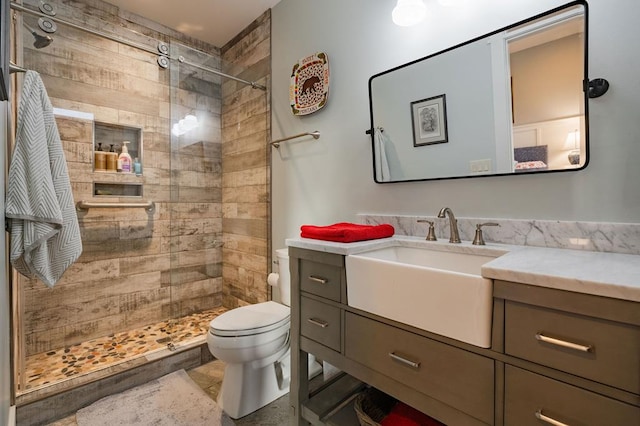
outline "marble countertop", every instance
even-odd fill
[[[636,255],[549,248],[495,244],[488,244],[484,246],[475,246],[466,240],[459,244],[452,244],[445,241],[430,242],[418,237],[396,236],[389,238],[351,243],[339,243],[301,238],[286,239],[287,246],[345,255],[352,255],[386,247],[399,246],[421,247],[432,250],[468,253],[496,257],[482,266],[481,273],[483,277],[601,296],[640,302],[640,256]]]

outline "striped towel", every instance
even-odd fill
[[[48,95],[39,74],[29,70],[25,76],[18,114],[15,146],[9,170],[6,204],[6,216],[11,233],[10,260],[14,267],[25,276],[39,279],[51,287],[59,280],[64,272],[82,253],[81,237],[63,149]]]

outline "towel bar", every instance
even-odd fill
[[[320,136],[320,132],[316,130],[317,131],[310,132],[306,132],[302,133],[292,136],[280,139],[270,142],[271,145],[276,148],[279,148],[281,142],[284,142],[293,139],[305,136],[311,136],[315,139],[318,139]]]
[[[27,70],[26,68],[19,66],[12,62],[10,62],[9,65],[10,73],[22,72],[26,72]]]
[[[367,129],[365,132],[365,134],[370,135],[373,133],[373,129]],[[379,128],[381,132],[384,132],[384,128],[382,127],[378,127],[378,130]]]
[[[83,211],[87,210],[91,208],[143,208],[149,212],[155,212],[155,203],[152,201],[140,203],[110,203],[90,202],[82,200],[76,203],[76,211]]]

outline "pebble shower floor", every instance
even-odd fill
[[[77,376],[143,356],[151,352],[167,348],[168,343],[178,344],[202,336],[206,336],[211,320],[227,310],[224,308],[216,308],[169,321],[165,321],[136,329],[122,332],[55,350],[30,356],[26,360],[25,372],[26,382],[25,391],[33,390]]]

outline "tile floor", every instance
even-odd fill
[[[240,419],[234,421],[235,426],[281,426],[289,424],[289,397],[286,395],[257,411]],[[215,360],[208,363],[188,371],[187,372],[194,382],[198,384],[212,399],[216,400],[218,394],[221,386],[224,373],[224,363],[218,360]],[[73,415],[50,424],[47,426],[77,426],[75,415]]]
[[[54,388],[82,377],[90,378],[97,373],[117,365],[134,361],[145,362],[144,357],[153,357],[155,353],[166,351],[168,342],[184,345],[200,339],[206,335],[211,320],[227,310],[223,307],[188,316],[92,340],[82,343],[28,357],[25,364],[25,393],[43,391],[50,387]],[[281,426],[289,423],[289,405],[288,396],[284,396],[266,407],[234,422],[239,426]],[[188,371],[189,376],[215,401],[221,386],[224,373],[224,362],[215,360]],[[49,426],[77,426],[75,414],[49,424]]]
[[[28,357],[25,364],[25,389],[20,394],[38,389],[76,377],[151,354],[156,351],[164,350],[170,342],[176,345],[185,343],[192,339],[206,335],[210,321],[217,316],[226,311],[224,307],[186,316],[175,320],[165,321],[137,329],[115,334]]]
[[[235,425],[240,426],[281,426],[289,424],[289,396],[285,395],[272,403],[253,413],[234,421]],[[208,363],[187,372],[192,379],[214,400],[216,400],[221,386],[224,370],[224,362],[217,360]]]

